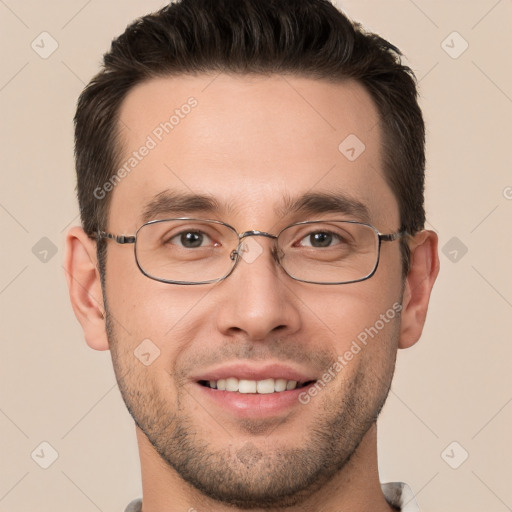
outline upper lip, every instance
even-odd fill
[[[280,363],[264,364],[232,363],[206,370],[192,377],[194,381],[216,381],[232,377],[240,379],[258,381],[272,378],[275,379],[283,379],[296,381],[301,383],[317,380],[311,373],[295,369],[290,366]]]

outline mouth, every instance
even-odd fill
[[[233,362],[198,371],[196,375],[190,376],[190,380],[194,384],[193,393],[197,393],[198,400],[212,405],[218,409],[220,414],[227,413],[232,417],[261,420],[267,418],[273,418],[289,414],[291,410],[303,411],[299,396],[317,382],[316,374],[311,369],[303,368],[278,362],[269,362],[257,364],[246,362]]]
[[[203,386],[215,390],[243,394],[266,394],[281,393],[298,389],[308,386],[316,382],[312,380],[302,382],[294,380],[290,380],[283,378],[269,378],[261,380],[256,380],[240,379],[236,377],[230,377],[217,380],[199,380],[198,383]]]

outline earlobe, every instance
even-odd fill
[[[97,267],[96,248],[96,242],[88,237],[81,227],[72,227],[66,237],[66,244],[64,265],[71,303],[75,314],[82,327],[87,344],[97,350],[105,350],[109,349],[104,316],[104,308],[99,271]]]
[[[424,230],[415,235],[410,244],[411,257],[409,272],[407,276],[404,291],[399,348],[408,348],[417,342],[421,335],[426,317],[431,291],[439,271],[439,261],[437,249],[438,245],[438,238],[435,232],[428,230]]]

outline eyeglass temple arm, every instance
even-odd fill
[[[110,239],[118,243],[119,244],[130,244],[135,243],[136,239],[136,237],[134,236],[116,235],[102,231],[98,231],[97,234],[97,240],[104,239]]]
[[[382,234],[380,233],[378,234],[380,241],[393,241],[403,237],[408,233],[405,231],[400,231],[400,232],[388,234]]]

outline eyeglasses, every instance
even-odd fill
[[[315,284],[346,284],[366,280],[374,274],[379,263],[381,243],[394,241],[404,236],[404,231],[384,235],[370,224],[347,220],[321,220],[298,222],[283,228],[277,235],[255,230],[238,233],[235,228],[221,221],[190,218],[175,218],[151,221],[142,225],[133,236],[117,235],[101,231],[96,234],[97,240],[110,239],[120,244],[134,244],[135,259],[139,269],[146,277],[165,283],[186,285],[207,284],[221,281],[231,274],[241,259],[251,264],[263,251],[263,247],[250,237],[265,237],[275,240],[272,252],[275,260],[288,276],[298,281]]]

